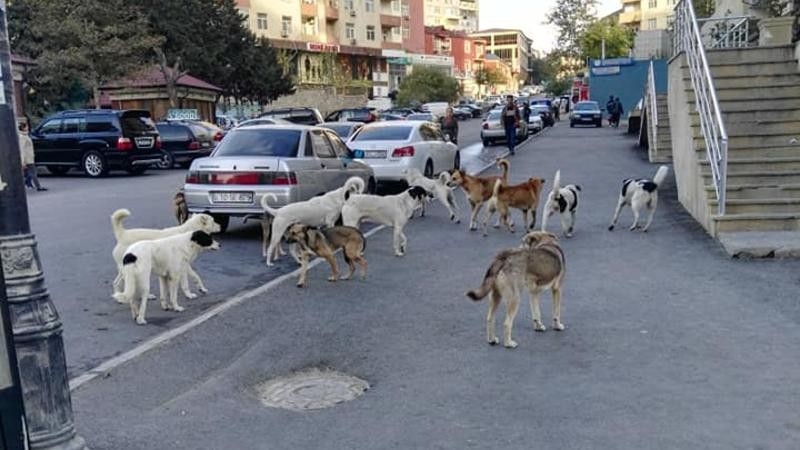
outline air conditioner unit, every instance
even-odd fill
[[[350,10],[350,15],[351,17],[355,17],[356,15],[356,11],[353,9]]]
[[[350,41],[351,45],[355,45],[357,44],[357,40],[355,39],[351,39]]]

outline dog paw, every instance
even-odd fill
[[[198,297],[198,295],[194,293],[190,292],[183,293],[187,299],[194,299]]]
[[[339,279],[337,277],[333,277],[333,276],[326,279],[330,282],[335,282]]]
[[[562,323],[554,321],[553,328],[556,331],[561,331],[565,330],[565,326]]]
[[[177,305],[179,306],[175,306],[174,311],[177,312],[182,312],[186,309],[184,307]]]
[[[136,323],[139,325],[146,325],[147,323],[147,321],[143,318],[136,318]]]
[[[499,339],[496,337],[491,338],[488,342],[490,346],[494,346],[500,343]]]
[[[129,302],[121,295],[115,294],[111,297],[118,303],[123,304],[128,304]]]
[[[208,293],[208,289],[204,287],[199,287],[198,289],[201,293],[206,294]]]
[[[565,234],[565,237],[568,238],[572,238],[573,236],[574,235],[570,232],[569,232]]]
[[[456,224],[460,224],[461,222],[461,220],[460,219],[456,219],[455,222]]]
[[[540,322],[534,322],[534,330],[538,332],[545,332],[547,328]]]
[[[614,229],[614,225],[609,225],[608,229],[609,231],[613,231]]]
[[[162,310],[167,311],[171,309],[170,305],[166,303],[162,302],[161,301],[160,307],[161,305]]]
[[[152,300],[156,299],[156,296],[153,294],[149,294],[147,298],[149,299],[147,300]]]
[[[493,225],[493,228],[500,228],[500,224],[498,223],[497,223]]]
[[[305,287],[305,283],[298,283],[295,285],[299,288],[303,288]]]
[[[513,349],[517,347],[518,345],[518,343],[512,340],[510,340],[504,343],[504,347],[508,349]]]

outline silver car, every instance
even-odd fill
[[[262,216],[263,212],[259,202],[265,193],[273,193],[279,201],[271,205],[277,207],[311,198],[342,186],[349,177],[358,176],[364,179],[368,192],[373,193],[376,187],[376,181],[372,168],[364,162],[352,159],[352,153],[334,131],[323,128],[292,124],[288,125],[252,125],[231,130],[210,156],[194,160],[187,174],[184,187],[186,202],[190,213],[207,213],[212,215],[224,231],[228,227],[230,217]]]
[[[497,141],[505,141],[505,129],[502,120],[502,116],[503,108],[491,110],[487,115],[482,124],[481,129],[481,137],[484,146],[488,146]],[[517,133],[517,140],[518,144],[528,136],[528,124],[522,119],[516,129]]]

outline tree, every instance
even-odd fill
[[[563,70],[574,72],[583,68],[585,63],[582,58],[581,39],[595,18],[594,14],[597,0],[559,0],[547,16],[547,23],[555,26],[557,31],[557,46],[561,59],[560,64]]]
[[[414,66],[412,73],[404,78],[400,85],[397,99],[400,105],[408,105],[439,101],[453,102],[458,99],[461,92],[461,87],[456,79],[448,75],[437,69],[423,66]]]
[[[605,20],[598,20],[590,25],[580,39],[582,58],[600,59],[602,55],[603,42],[605,46],[605,57],[610,58],[623,57],[628,55],[631,48],[632,48],[634,35],[632,30],[613,22]]]
[[[482,86],[488,86],[493,87],[500,84],[504,84],[508,83],[508,78],[499,69],[491,67],[480,67],[474,74],[474,80],[479,89],[479,95]]]

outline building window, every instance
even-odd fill
[[[354,4],[354,0],[345,0],[345,9],[353,10],[355,9]]]
[[[465,40],[464,43],[464,51],[466,54],[470,54],[471,52],[471,44],[469,40]]]
[[[367,12],[372,12],[375,10],[374,1],[375,0],[364,0],[365,10]]]
[[[369,41],[375,41],[375,27],[373,26],[367,26],[366,29],[366,39]]]
[[[397,15],[401,14],[401,5],[399,0],[393,0],[391,3],[391,7],[392,15]]]
[[[653,30],[657,29],[657,19],[653,18],[649,19],[648,20],[648,29]]]
[[[267,30],[268,26],[267,14],[263,13],[258,13],[257,16],[257,29],[260,30]]]
[[[657,0],[648,0],[648,7],[652,9],[657,7]]]
[[[349,39],[355,39],[356,37],[354,24],[350,23],[346,23],[346,38]]]
[[[284,35],[288,35],[292,33],[292,18],[289,16],[282,16],[282,34]]]
[[[316,18],[311,18],[306,21],[304,21],[303,26],[303,33],[310,36],[314,36],[318,34],[317,23]]]

